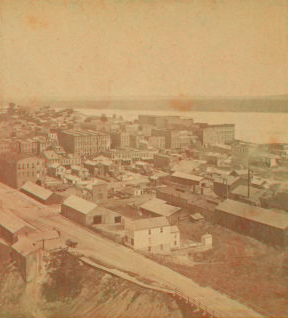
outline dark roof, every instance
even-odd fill
[[[284,229],[288,228],[288,213],[282,211],[276,210],[270,210],[259,207],[252,206],[248,204],[228,199],[219,204],[215,209],[216,210],[252,221],[270,226],[276,228],[280,229]]]

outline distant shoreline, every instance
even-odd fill
[[[288,95],[278,97],[247,99],[222,98],[208,99],[210,98],[197,99],[181,99],[181,98],[141,100],[137,99],[133,100],[110,100],[106,99],[100,100],[61,100],[51,104],[55,107],[68,107],[80,109],[102,109],[119,110],[156,111],[154,110],[160,111],[193,112],[210,112],[257,113],[288,113]]]

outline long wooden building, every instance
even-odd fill
[[[270,210],[240,202],[228,199],[219,204],[215,209],[213,218],[215,223],[225,226],[242,234],[247,235],[269,244],[276,245],[284,247],[288,245],[288,215],[286,212],[278,210]]]

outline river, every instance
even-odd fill
[[[217,124],[230,123],[235,124],[235,129],[236,139],[259,143],[267,143],[271,142],[288,143],[288,113],[259,113],[215,112],[182,112],[170,111],[169,115],[179,115],[186,118],[193,118],[195,122],[206,122],[210,124]],[[118,116],[122,115],[125,119],[130,120],[137,119],[139,114],[168,115],[168,113],[163,111],[148,111],[104,109],[96,109],[80,108],[82,109],[75,109],[86,115],[98,115],[105,114],[108,116],[115,114]]]

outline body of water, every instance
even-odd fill
[[[236,138],[237,139],[258,143],[268,143],[273,142],[288,143],[288,113],[247,113],[225,112],[177,112],[151,111],[124,110],[106,109],[90,109],[82,108],[77,110],[82,113],[89,116],[105,114],[108,116],[115,114],[118,116],[122,115],[124,119],[131,120],[137,119],[139,114],[171,115],[178,115],[184,118],[193,118],[195,122],[206,122],[209,124],[222,124],[227,123],[235,124]]]

